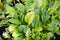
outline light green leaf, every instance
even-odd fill
[[[15,30],[12,34],[13,37],[16,38],[20,36],[20,32],[19,34],[18,30]]]
[[[50,36],[46,34],[43,34],[41,40],[50,40]]]
[[[27,36],[25,37],[29,37],[31,34],[31,32],[29,28],[28,28],[25,35]]]
[[[60,35],[60,31],[55,32],[59,35]]]
[[[8,5],[6,5],[6,9],[7,13],[9,13],[11,15],[15,13],[16,13],[15,9],[12,7]]]
[[[8,32],[3,32],[3,34],[2,34],[4,38],[10,38],[10,34],[9,36]]]
[[[34,12],[30,12],[26,14],[25,18],[25,22],[28,23],[29,26],[32,22],[34,18]]]
[[[47,25],[48,28],[46,28],[54,33],[59,30],[59,26],[58,28],[56,24],[55,26],[52,22],[51,25],[50,23],[48,27]]]
[[[10,33],[11,31],[11,33],[16,30],[17,26],[13,24],[12,24],[8,27],[9,31]]]
[[[17,19],[12,18],[8,20],[10,22],[14,24],[15,24],[19,25],[20,23],[21,22]]]
[[[26,2],[28,0],[22,0],[22,2]]]
[[[7,3],[11,3],[13,1],[11,0],[6,0]]]
[[[51,37],[55,36],[54,35],[54,34],[50,32],[48,33],[47,34]]]
[[[24,12],[24,5],[20,3],[17,3],[15,6],[16,9],[21,12]]]

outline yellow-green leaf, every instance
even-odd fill
[[[29,26],[32,22],[34,18],[34,12],[30,12],[26,14],[25,18],[25,22],[29,24]]]

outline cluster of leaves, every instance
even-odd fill
[[[55,39],[54,33],[58,34],[59,36],[60,34],[60,1],[59,0],[4,0],[2,3],[1,0],[0,1],[0,27],[4,26],[5,25],[6,26],[5,31],[6,32],[3,32],[2,36],[5,38],[7,38],[7,40],[50,40],[51,38]],[[15,2],[17,1],[17,3]],[[12,34],[12,38],[11,36]],[[2,40],[1,38],[0,40]],[[24,3],[21,3],[22,2]]]

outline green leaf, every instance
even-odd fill
[[[8,24],[8,20],[1,20],[0,25],[1,26],[7,24]]]
[[[13,9],[15,8],[8,5],[6,5],[6,9],[5,9],[9,15],[8,14],[7,18],[12,17],[17,18],[18,16],[15,9]]]
[[[55,35],[54,34],[50,32],[48,33],[47,33],[51,38]]]
[[[22,2],[26,2],[28,0],[22,0]]]
[[[8,27],[9,31],[10,33],[11,31],[11,33],[15,31],[17,27],[17,25],[12,24]]]
[[[25,18],[25,22],[28,23],[29,26],[32,22],[34,18],[34,13],[32,12],[30,12],[26,14]]]
[[[42,27],[36,27],[35,30],[38,31],[42,31]]]
[[[11,3],[13,1],[11,0],[6,0],[7,3]]]
[[[59,35],[60,35],[60,31],[55,32]]]
[[[8,5],[6,5],[6,9],[7,13],[9,13],[11,15],[15,13],[16,13],[15,9],[12,7]]]
[[[38,17],[40,16],[39,13],[39,9],[34,9],[34,20],[39,21],[40,18]]]
[[[33,33],[32,36],[33,39],[35,39],[35,33]]]
[[[8,20],[10,22],[14,24],[15,24],[19,25],[20,23],[21,22],[17,19],[12,18]]]
[[[18,27],[19,31],[19,32],[26,33],[28,31],[29,27],[26,25],[21,25]]]
[[[31,31],[30,28],[28,28],[25,35],[27,36],[25,37],[29,37],[31,35]]]
[[[48,34],[43,34],[41,40],[50,40],[50,36],[46,35]]]
[[[31,32],[30,28],[28,28],[25,33],[26,39],[27,40],[31,40],[30,35],[31,37]]]
[[[18,4],[15,4],[15,7],[18,11],[23,12],[24,12],[24,5],[20,3],[16,3]]]
[[[25,40],[24,37],[19,36],[21,37],[17,37],[11,40]]]
[[[0,39],[1,40],[2,40],[1,36]]]
[[[35,0],[34,3],[34,8],[38,8],[38,0]]]
[[[27,25],[20,25],[18,28],[20,33],[21,31],[23,33],[26,26]]]
[[[46,8],[48,4],[48,1],[47,3],[48,0],[41,0],[41,2],[40,6],[44,8]]]
[[[4,38],[10,38],[10,34],[9,36],[8,32],[3,32],[3,34],[2,34]]]
[[[46,28],[54,33],[59,30],[59,26],[58,28],[56,24],[55,26],[52,22],[51,25],[50,23],[48,27],[47,25],[48,28]]]
[[[60,26],[60,21],[59,20],[55,20],[55,24]]]
[[[26,0],[25,4],[24,2],[25,6],[25,10],[31,9],[30,8],[32,4],[33,4],[34,0]]]
[[[16,38],[20,36],[20,34],[18,30],[15,30],[12,34],[13,37]]]
[[[58,2],[55,2],[53,9],[56,10],[60,5],[60,1],[56,1]]]

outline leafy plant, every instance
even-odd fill
[[[55,34],[60,35],[60,0],[4,0],[3,2],[0,0],[0,28],[5,26],[5,32],[2,33],[2,36],[8,40],[49,40],[53,38],[55,40],[56,35],[55,37],[54,33],[57,33]],[[1,40],[2,40],[1,36],[0,39]]]

